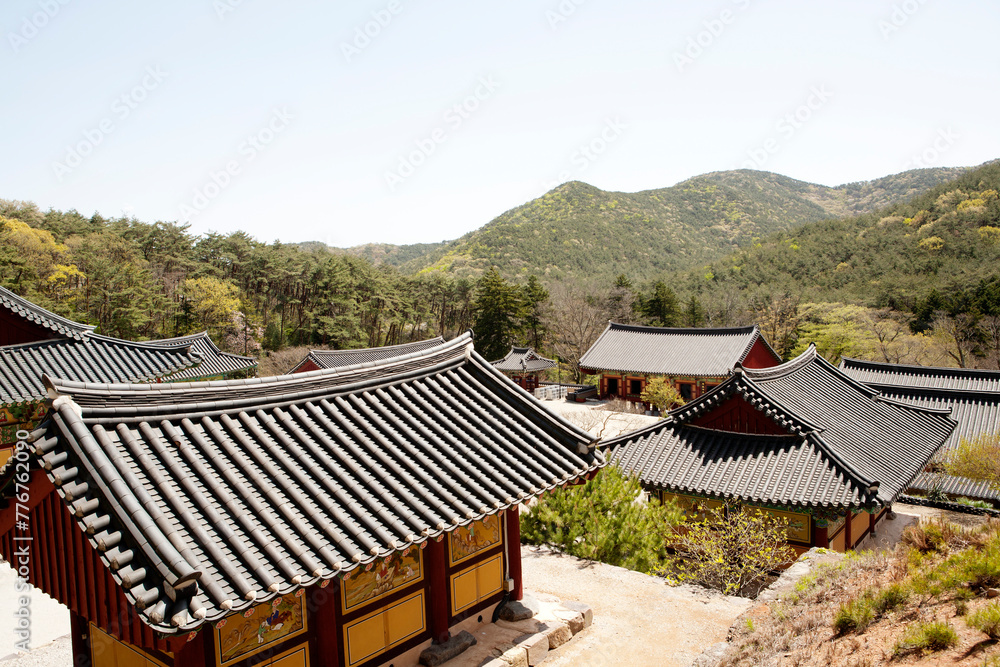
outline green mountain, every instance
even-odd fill
[[[660,273],[696,267],[751,243],[754,239],[817,221],[870,211],[911,197],[962,173],[964,169],[918,169],[872,181],[829,187],[808,183],[772,173],[746,170],[719,172],[699,176],[667,188],[633,193],[607,192],[581,182],[567,182],[537,199],[502,214],[488,224],[450,243],[417,246],[364,246],[347,250],[378,262],[383,261],[413,272],[437,270],[475,276],[493,264],[509,277],[533,273],[550,280],[569,278],[606,282],[622,272],[639,281]]]
[[[712,291],[733,286],[741,290],[765,290],[771,293],[789,292],[805,302],[845,302],[908,310],[931,296],[942,304],[979,285],[982,280],[997,274],[1000,256],[1000,161],[993,161],[905,201],[872,213],[823,221],[783,233],[776,233],[687,275],[686,288],[698,291]]]

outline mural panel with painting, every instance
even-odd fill
[[[502,538],[502,527],[500,515],[490,515],[481,520],[458,528],[449,534],[449,564],[454,565],[464,561],[483,551],[500,543]]]
[[[371,564],[369,569],[358,572],[353,572],[346,576],[341,585],[343,610],[347,612],[368,604],[406,586],[421,581],[423,576],[422,550],[416,547],[411,548]]]
[[[215,624],[217,661],[220,666],[229,665],[256,654],[274,644],[305,632],[307,628],[306,616],[304,606],[304,590],[300,589],[295,594],[287,595],[249,609],[241,615],[237,614],[222,620]]]

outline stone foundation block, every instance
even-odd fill
[[[567,609],[554,610],[554,615],[556,619],[566,624],[574,635],[581,631],[584,627],[584,620],[583,616],[580,612]]]
[[[579,612],[583,617],[584,628],[589,627],[593,621],[593,611],[590,605],[581,602],[571,601],[563,601],[562,606],[569,610]]]
[[[477,643],[476,637],[464,630],[450,638],[442,644],[433,644],[422,652],[419,657],[419,664],[429,667],[436,667],[459,655],[469,648]]]
[[[522,647],[526,650],[529,667],[534,667],[542,662],[547,656],[549,645],[548,637],[543,633],[535,633],[528,635],[523,635],[515,640],[516,644]]]

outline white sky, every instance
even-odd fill
[[[700,173],[750,166],[828,185],[875,178],[917,166],[972,166],[1000,156],[1000,4],[992,0],[840,0],[826,3],[785,0],[661,0],[353,1],[177,0],[155,3],[115,0],[5,0],[1,5],[0,197],[32,200],[47,207],[169,221],[190,217],[193,232],[245,230],[265,242],[317,240],[341,247],[373,241],[408,243],[453,239],[566,180],[581,180],[607,190],[635,191],[671,185]],[[367,26],[374,35],[366,45],[355,36]],[[418,167],[398,171],[411,154]],[[470,110],[454,111],[465,99]]]

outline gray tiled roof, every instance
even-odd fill
[[[1000,491],[992,487],[988,483],[971,480],[967,478],[935,473],[920,473],[909,488],[925,493],[936,489],[950,496],[987,500],[995,502],[1000,501]]]
[[[669,328],[627,325],[610,322],[605,330],[580,360],[580,367],[598,371],[613,371],[657,375],[709,377],[725,377],[736,365],[744,360],[757,340],[765,341],[756,325],[736,328]],[[775,353],[775,359],[781,358]]]
[[[877,392],[852,380],[828,363],[812,347],[799,357],[780,366],[764,370],[739,369],[731,378],[702,396],[670,413],[666,420],[642,430],[609,441],[614,458],[636,472],[646,484],[713,495],[732,496],[778,504],[801,505],[851,505],[892,502],[906,488],[956,426],[943,412],[919,408],[882,398]],[[738,395],[781,426],[789,437],[764,436],[700,429],[689,424],[733,395]]]
[[[60,336],[77,340],[81,340],[96,327],[75,322],[51,312],[15,294],[6,288],[0,287],[0,306],[6,309],[13,314],[29,322],[47,329]]]
[[[167,381],[173,382],[181,380],[220,376],[243,371],[251,371],[257,367],[257,360],[251,357],[237,355],[221,351],[210,338],[207,331],[194,334],[172,338],[149,341],[150,345],[167,348],[189,347],[200,357],[201,362],[197,367],[185,369],[171,374]]]
[[[0,403],[6,404],[40,400],[46,397],[43,375],[85,382],[105,383],[115,382],[153,381],[180,370],[196,366],[198,359],[186,345],[166,349],[146,343],[136,343],[89,334],[83,340],[59,339],[0,347]]]
[[[948,410],[958,426],[941,449],[942,453],[958,445],[962,439],[1000,431],[1000,372],[992,371],[895,365],[844,359],[839,368],[848,375],[865,383],[886,397],[919,406],[941,410]],[[912,487],[925,492],[938,486],[948,494],[995,500],[1000,500],[1000,493],[985,484],[945,475],[920,475]]]
[[[863,361],[844,357],[840,365],[840,369],[855,379],[868,384],[962,390],[973,391],[1000,392],[1000,371],[922,366]]]
[[[165,633],[185,632],[260,602],[341,574],[536,496],[597,469],[605,463],[588,434],[549,412],[477,355],[468,334],[420,353],[371,364],[272,378],[175,384],[98,386],[50,380],[55,394],[50,419],[36,434],[36,453],[53,483],[145,622]]]
[[[336,350],[311,350],[306,357],[288,372],[292,373],[311,360],[320,369],[340,368],[365,363],[381,361],[395,357],[421,352],[440,345],[444,340],[441,336],[430,339],[395,345],[372,348]]]
[[[503,359],[491,362],[495,369],[505,372],[537,372],[555,367],[557,364],[554,360],[546,358],[538,354],[532,347],[513,347]]]

